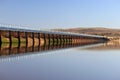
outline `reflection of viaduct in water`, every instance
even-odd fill
[[[26,46],[25,44],[21,44],[21,46],[17,44],[11,45],[10,45],[7,43],[4,47],[0,47],[0,56],[14,55],[20,54],[24,54],[30,52],[40,52],[49,51],[61,49],[69,48],[81,46],[92,44],[97,44],[94,42],[89,43],[85,42],[87,43],[72,44],[67,44],[55,45],[51,45],[37,46]]]
[[[84,49],[95,50],[107,50],[120,49],[120,41],[108,41],[108,42],[101,44],[101,45],[87,48]]]

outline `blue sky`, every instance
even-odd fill
[[[120,28],[120,0],[0,0],[0,23],[14,24],[19,25],[27,26],[36,28],[46,28],[44,29],[51,28],[65,28],[84,27],[101,27],[116,28]]]

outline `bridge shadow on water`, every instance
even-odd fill
[[[2,58],[6,57],[10,57],[13,56],[11,57],[26,55],[35,54],[35,52],[44,53],[48,51],[52,51],[64,49],[72,48],[77,47],[81,47],[91,45],[101,44],[97,42],[90,42],[92,43],[88,42],[83,42],[85,43],[81,42],[83,43],[76,43],[72,44],[74,43],[66,44],[47,44],[47,43],[41,46],[37,46],[33,45],[35,46],[30,46],[23,43],[19,44],[15,43],[10,44],[8,43],[4,43],[0,45],[0,59],[2,56]],[[101,43],[106,43],[104,42],[103,42]]]

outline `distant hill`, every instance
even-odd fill
[[[97,28],[77,28],[63,29],[53,29],[56,31],[71,32],[80,33],[84,34],[88,34],[97,35],[111,37],[120,37],[120,29],[113,29],[100,27],[95,27]]]

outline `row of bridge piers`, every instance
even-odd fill
[[[5,55],[17,54],[21,53],[34,52],[38,51],[55,50],[60,49],[73,47],[85,45],[97,43],[108,41],[108,39],[103,37],[86,35],[74,34],[65,33],[61,32],[62,33],[56,32],[48,32],[34,31],[24,30],[26,31],[22,30],[0,30],[0,56]]]
[[[37,46],[52,45],[58,45],[73,44],[85,43],[98,42],[102,42],[107,40],[107,39],[103,37],[87,36],[76,35],[74,34],[75,35],[71,34],[63,34],[55,33],[51,32],[53,33],[41,32],[25,31],[16,31],[12,30],[14,31],[10,30],[0,30],[0,44],[8,43],[11,44],[16,43],[20,45],[22,43],[26,44],[28,46]]]

